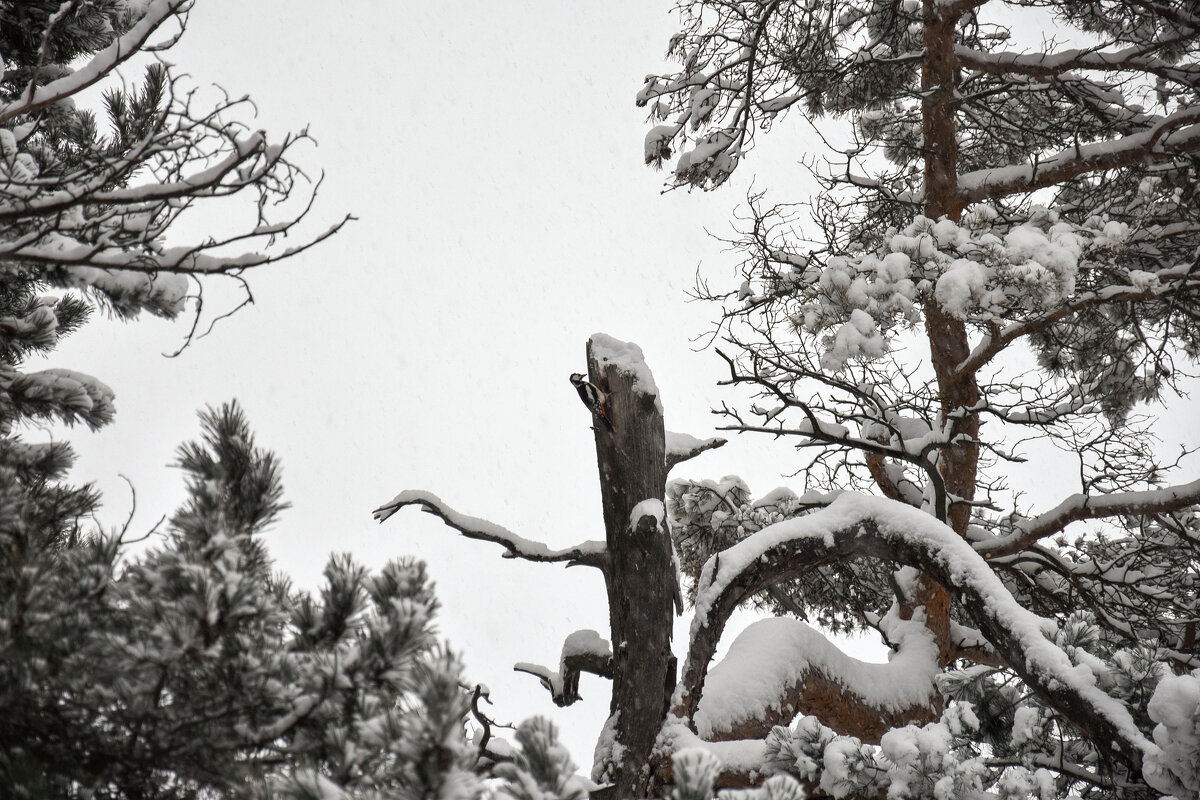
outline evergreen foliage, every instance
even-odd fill
[[[929,630],[939,643],[939,702],[971,725],[926,722],[927,734],[888,732],[875,747],[854,738],[856,722],[826,714],[818,737],[812,716],[770,734],[768,749],[796,763],[783,769],[833,796],[948,797],[986,791],[1005,797],[1196,795],[1200,785],[1180,752],[1198,740],[1200,481],[1181,476],[1188,457],[1165,458],[1153,432],[1153,404],[1179,398],[1194,377],[1200,336],[1200,12],[1195,3],[885,0],[863,2],[700,0],[678,4],[683,26],[667,47],[676,71],[648,77],[637,101],[651,112],[644,155],[675,187],[718,188],[774,133],[800,117],[825,139],[828,157],[808,161],[824,191],[804,205],[772,204],[756,192],[733,243],[745,257],[732,286],[701,282],[696,293],[722,309],[714,337],[730,371],[726,384],[747,390],[721,408],[728,429],[785,438],[800,452],[801,491],[777,490],[757,500],[739,479],[676,481],[668,489],[670,517],[683,571],[702,595],[726,550],[776,523],[813,514],[845,494],[875,494],[923,510],[955,529],[1023,607],[1049,619],[1050,640],[1131,719],[1131,756],[1115,757],[1113,741],[1071,718],[1039,678],[1013,663],[973,610],[926,578],[913,585],[895,571],[905,555],[839,557],[796,568],[747,599],[760,607],[841,630],[880,628],[890,610],[926,607]],[[1078,493],[1041,514],[1024,499],[1022,461],[1047,458],[1045,444],[1059,448],[1077,462]]]
[[[583,800],[587,795],[589,783],[576,774],[576,767],[565,748],[559,743],[557,729],[551,722],[543,718],[534,717],[518,725],[514,738],[521,749],[514,752],[510,760],[497,764],[493,772],[499,780],[495,787],[501,796],[515,800]]]
[[[4,614],[0,630],[0,784],[11,797],[473,797],[481,792],[474,749],[465,738],[463,723],[467,705],[458,659],[435,640],[432,627],[437,604],[422,564],[404,558],[372,575],[341,555],[331,558],[319,596],[296,590],[273,572],[260,535],[284,506],[277,462],[258,447],[239,407],[228,405],[202,414],[203,440],[180,447],[179,460],[190,494],[157,545],[136,556],[122,556],[122,536],[81,529],[78,505],[49,519],[5,515]],[[48,480],[45,488],[88,499]]]
[[[284,506],[278,461],[259,447],[235,403],[202,413],[203,438],[178,450],[189,498],[148,546],[134,549],[128,529],[104,533],[92,519],[100,498],[92,487],[67,482],[73,451],[66,442],[27,443],[21,429],[39,421],[100,428],[114,418],[114,393],[98,379],[69,369],[28,370],[98,309],[130,320],[142,312],[176,318],[203,276],[229,275],[294,254],[335,231],[341,223],[288,249],[274,245],[309,209],[271,221],[264,214],[299,191],[290,151],[303,136],[273,143],[234,120],[240,100],[201,109],[164,62],[151,62],[139,84],[105,89],[98,114],[76,102],[77,95],[139,53],[158,52],[183,34],[189,0],[0,2],[0,451],[0,796],[16,798],[473,797],[482,793],[475,748],[465,737],[466,702],[459,660],[433,634],[436,601],[422,564],[402,558],[372,575],[346,557],[331,558],[318,595],[296,590],[273,570],[261,536]],[[245,193],[253,197],[250,226],[191,245],[167,242],[168,228],[194,204]],[[230,243],[260,249],[231,255]]]

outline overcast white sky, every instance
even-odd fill
[[[247,411],[262,445],[280,454],[291,508],[267,538],[278,566],[302,586],[315,586],[330,551],[348,551],[373,568],[402,553],[425,559],[439,587],[442,632],[467,659],[469,677],[490,685],[502,721],[546,713],[564,728],[575,759],[585,770],[609,700],[604,682],[584,677],[582,705],[557,710],[534,679],[510,671],[518,660],[556,664],[562,638],[580,628],[608,629],[601,580],[593,571],[501,561],[497,547],[461,539],[428,516],[409,510],[378,527],[370,511],[403,488],[428,488],[459,509],[556,546],[603,536],[591,430],[566,376],[585,369],[584,343],[597,330],[641,344],[663,395],[669,429],[710,436],[721,368],[715,353],[693,351],[692,338],[706,330],[716,309],[684,301],[698,265],[714,280],[730,279],[736,259],[704,231],[724,234],[751,181],[793,201],[806,195],[799,161],[811,147],[799,123],[773,132],[728,187],[715,194],[662,193],[662,176],[641,166],[644,114],[632,102],[645,73],[658,70],[673,23],[668,0],[317,3],[313,0],[200,0],[185,38],[168,58],[197,80],[254,97],[260,113],[254,125],[279,135],[308,126],[321,145],[306,152],[305,164],[327,176],[315,214],[327,223],[350,211],[360,219],[316,250],[250,276],[256,301],[173,361],[164,358],[186,334],[186,323],[97,321],[55,355],[52,363],[93,373],[117,392],[118,420],[99,434],[72,433],[81,457],[76,478],[97,481],[106,495],[103,522],[118,525],[130,508],[126,475],[139,492],[135,528],[148,528],[181,500],[180,475],[166,468],[178,443],[197,434],[196,409],[237,397]],[[740,473],[758,494],[779,485],[798,464],[787,444],[741,440],[684,466],[677,473],[707,478]]]
[[[181,500],[180,475],[168,465],[179,442],[197,435],[196,409],[236,397],[246,408],[261,444],[280,454],[291,508],[267,538],[278,565],[302,586],[315,586],[330,551],[348,551],[373,568],[402,553],[424,558],[439,586],[441,631],[467,659],[469,676],[492,687],[500,720],[547,713],[565,729],[575,759],[586,769],[608,704],[606,683],[585,676],[583,704],[559,711],[533,678],[511,672],[518,660],[555,664],[563,637],[580,627],[607,631],[602,584],[596,572],[503,561],[497,547],[465,540],[414,509],[377,526],[370,511],[404,488],[427,488],[462,510],[558,546],[603,535],[591,424],[566,377],[585,368],[584,344],[596,330],[640,343],[657,377],[671,429],[710,435],[720,366],[713,352],[695,352],[690,340],[707,328],[714,309],[684,301],[701,261],[714,276],[731,276],[734,262],[704,230],[723,234],[754,173],[717,195],[662,193],[662,176],[641,165],[644,112],[632,103],[645,73],[659,69],[673,22],[666,1],[451,3],[200,0],[181,44],[167,57],[197,81],[254,97],[260,126],[278,136],[307,126],[320,145],[305,152],[304,165],[327,175],[315,214],[324,225],[351,211],[360,220],[314,251],[251,275],[255,301],[176,359],[165,359],[186,333],[186,324],[147,319],[131,325],[98,320],[54,355],[51,363],[94,373],[117,393],[118,419],[99,434],[71,433],[80,455],[76,477],[97,481],[106,496],[102,522],[116,526],[129,509],[128,477],[139,494],[134,530],[148,528]],[[789,450],[761,444],[708,455],[687,465],[692,475],[742,474],[758,492],[773,488],[789,468]],[[779,138],[780,163],[799,177],[800,141]]]

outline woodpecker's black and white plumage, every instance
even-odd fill
[[[577,391],[582,402],[587,406],[594,416],[600,420],[611,433],[614,429],[608,414],[605,393],[586,379],[583,374],[575,373],[570,376],[570,381]]]

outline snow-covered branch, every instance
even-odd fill
[[[610,680],[613,676],[613,656],[610,644],[594,630],[584,629],[573,633],[565,639],[561,652],[559,669],[555,671],[541,665],[522,662],[515,665],[513,670],[534,675],[550,693],[555,704],[561,707],[568,706],[581,699],[578,689],[581,672],[588,672]]]
[[[665,431],[666,461],[668,471],[679,463],[689,460],[706,451],[718,448],[726,444],[726,440],[719,437],[711,437],[703,440],[689,434]]]
[[[606,561],[605,544],[599,541],[587,541],[569,548],[555,550],[542,543],[526,539],[494,523],[457,512],[431,493],[418,490],[406,490],[373,512],[374,518],[382,523],[405,506],[416,505],[426,512],[438,517],[468,538],[492,542],[502,545],[506,550],[503,557],[521,559],[536,562],[566,562],[568,566],[583,565],[604,569]]]
[[[1019,552],[1046,537],[1056,534],[1073,522],[1130,515],[1139,516],[1177,511],[1200,503],[1200,479],[1188,483],[1161,489],[1100,495],[1075,494],[1050,510],[1034,517],[1021,520],[1014,525],[1012,532],[994,539],[975,543],[974,549],[987,559],[1002,557]]]
[[[1153,157],[1161,158],[1200,151],[1200,106],[1188,106],[1159,119],[1151,128],[1118,139],[1077,145],[1045,158],[1036,159],[1031,164],[983,168],[960,175],[957,181],[957,199],[963,206],[982,201],[993,200],[1057,185],[1083,174],[1135,165]]]
[[[1058,76],[1077,70],[1126,71],[1145,72],[1187,85],[1200,82],[1200,66],[1193,64],[1174,64],[1149,54],[1161,49],[1164,43],[1160,41],[1151,46],[1136,46],[1113,52],[1099,49],[1074,49],[1057,52],[986,52],[960,44],[954,48],[954,57],[961,67],[1001,75],[1026,75],[1044,78]]]
[[[194,0],[152,0],[146,7],[140,20],[103,50],[95,54],[88,63],[66,75],[39,87],[32,81],[18,98],[0,106],[0,126],[20,116],[31,114],[52,104],[72,96],[106,78],[128,59],[145,49],[151,35],[172,17],[186,15]]]

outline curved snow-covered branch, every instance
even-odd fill
[[[1177,511],[1200,503],[1200,479],[1188,483],[1160,489],[1137,492],[1124,492],[1098,496],[1074,494],[1051,510],[1019,522],[1011,533],[995,539],[974,543],[974,549],[986,558],[1009,556],[1027,548],[1043,538],[1056,534],[1072,522],[1126,515],[1142,515]]]
[[[1106,757],[1113,757],[1138,770],[1144,754],[1155,749],[1139,730],[1125,706],[1098,688],[1095,675],[1085,666],[1073,664],[1068,655],[1047,637],[1049,622],[1022,608],[980,555],[954,531],[923,512],[884,498],[844,494],[827,508],[768,527],[709,560],[701,577],[687,658],[676,694],[675,715],[693,720],[704,688],[708,667],[730,612],[764,586],[799,575],[814,567],[859,556],[885,558],[918,569],[949,590],[995,650],[1045,702],[1078,727]]]
[[[543,543],[526,539],[498,525],[482,519],[462,514],[451,508],[432,493],[419,490],[406,490],[373,511],[374,519],[382,523],[405,506],[416,505],[426,512],[438,517],[468,538],[493,542],[506,547],[505,558],[516,558],[536,562],[567,562],[567,566],[584,565],[604,569],[606,561],[605,543],[598,541],[587,541],[568,548],[553,550]]]
[[[884,496],[896,501],[919,507],[924,503],[924,497],[921,488],[912,482],[904,478],[902,470],[895,476],[882,455],[873,453],[866,455],[865,462],[869,472],[877,486]]]

